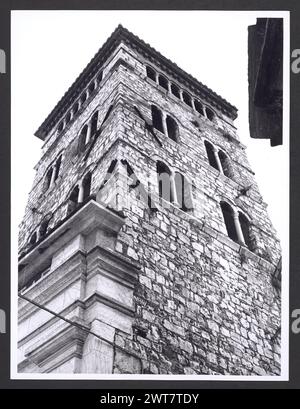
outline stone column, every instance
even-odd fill
[[[83,181],[81,181],[79,185],[78,203],[82,203],[83,202],[84,194],[84,188]]]
[[[238,242],[243,245],[245,245],[245,243],[243,233],[240,224],[238,212],[237,212],[234,208],[233,213],[234,211],[233,216],[235,228],[237,235]]]
[[[202,105],[203,113],[204,117],[207,118],[206,108],[205,105]]]
[[[171,95],[172,92],[171,89],[171,83],[172,82],[168,81],[168,91]]]
[[[85,144],[88,144],[90,140],[91,136],[91,123],[89,123],[88,126],[87,134],[86,137]]]
[[[191,97],[191,101],[193,110],[196,111],[195,106],[194,99],[195,98]]]
[[[175,205],[179,206],[177,194],[176,188],[175,177],[175,173],[172,169],[170,176],[170,180],[171,194],[173,199],[172,202]]]
[[[215,159],[217,163],[218,168],[221,174],[222,173],[223,175],[223,170],[222,166],[218,153],[217,149],[216,149],[214,145],[213,148]]]
[[[50,180],[49,188],[51,188],[53,186],[55,179],[57,165],[55,163],[52,169],[51,182]]]
[[[168,136],[168,132],[167,128],[166,121],[167,116],[165,112],[162,113],[162,114],[163,130],[165,135]]]
[[[180,100],[183,101],[183,90],[181,89],[179,89],[180,96]]]

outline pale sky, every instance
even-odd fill
[[[246,146],[249,160],[265,202],[269,205],[269,214],[281,240],[287,240],[288,226],[288,134],[284,132],[284,146],[271,148],[269,140],[250,139],[248,123],[247,42],[247,26],[255,23],[258,16],[277,16],[272,12],[223,12],[183,11],[13,11],[12,16],[12,214],[13,224],[17,225],[22,219],[29,192],[32,186],[34,175],[33,167],[40,158],[42,142],[33,135],[36,130],[97,51],[120,23],[187,72],[212,89],[238,108],[240,117],[235,121],[240,139]]]

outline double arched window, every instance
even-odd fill
[[[69,213],[76,209],[77,205],[78,205],[87,201],[90,196],[91,192],[91,188],[92,176],[91,172],[88,172],[78,184],[74,187],[69,196],[68,201],[68,213]]]
[[[165,134],[165,135],[171,139],[176,142],[178,142],[179,130],[178,125],[174,118],[167,114],[164,114],[157,106],[153,105],[151,105],[152,123],[154,128]]]
[[[78,150],[79,152],[83,152],[90,141],[93,137],[97,131],[98,123],[98,111],[95,111],[88,123],[85,124],[82,128],[79,135]]]
[[[53,186],[59,175],[62,161],[62,154],[60,154],[57,159],[48,169],[45,176],[43,186],[43,192],[45,192]]]
[[[206,150],[208,160],[210,165],[220,172],[224,174],[226,176],[230,178],[232,178],[232,170],[229,158],[228,157],[222,150],[215,147],[214,145],[207,141],[204,141],[204,143]]]
[[[234,241],[240,244],[245,245],[252,251],[254,250],[253,239],[252,241],[251,234],[250,221],[245,215],[245,214],[233,207],[225,201],[221,201],[220,205],[227,233],[229,237]]]
[[[193,209],[192,192],[192,188],[186,177],[179,172],[175,171],[171,169],[164,163],[160,161],[157,161],[156,172],[157,170],[158,187],[159,197],[164,200],[168,202],[172,203],[184,211],[189,211]]]

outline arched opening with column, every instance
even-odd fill
[[[151,79],[152,81],[156,82],[156,73],[154,69],[149,66],[147,66],[146,69],[147,77]]]
[[[230,178],[232,177],[232,175],[230,161],[227,155],[221,150],[220,151],[219,149],[218,154],[222,168],[223,172],[224,175]]]
[[[216,169],[219,170],[218,164],[216,159],[213,145],[209,142],[208,141],[204,141],[204,144],[206,149],[208,160],[210,165]]]
[[[156,167],[158,182],[159,197],[169,202],[173,202],[174,200],[174,194],[171,181],[171,172],[168,166],[162,162],[161,161],[157,161]]]
[[[46,192],[49,188],[50,187],[52,178],[53,170],[52,165],[48,170],[45,177],[44,182],[43,191]]]
[[[158,80],[159,85],[163,88],[167,90],[168,90],[168,82],[167,78],[162,75],[159,75]]]
[[[178,172],[175,172],[174,181],[175,181],[176,197],[177,203],[180,209],[186,212],[189,211],[193,210],[192,189],[192,185],[185,176]]]
[[[206,110],[206,114],[207,118],[211,121],[214,121],[215,117],[215,113],[214,112],[211,108],[207,107],[205,108]]]
[[[55,164],[55,172],[54,181],[58,178],[61,166],[62,159],[62,155],[59,155],[59,156]]]
[[[37,241],[37,234],[35,231],[31,236],[29,241],[30,245],[34,245]]]
[[[176,142],[178,141],[178,125],[176,121],[171,117],[168,114],[166,118],[167,135],[169,138]]]
[[[190,95],[186,92],[184,91],[182,95],[183,96],[183,100],[188,106],[193,107],[192,103],[192,99]]]
[[[249,219],[245,216],[245,214],[239,211],[238,214],[239,221],[243,235],[245,244],[250,249],[248,250],[254,251],[255,249],[253,241],[251,238],[251,227]]]
[[[68,203],[67,212],[68,214],[75,210],[78,204],[79,192],[79,187],[80,186],[76,185],[71,192],[68,199]]]
[[[82,129],[80,132],[78,146],[78,150],[79,152],[83,152],[85,149],[88,139],[88,133],[89,129],[87,123]]]
[[[51,217],[52,216],[49,216],[45,218],[41,224],[39,230],[39,237],[42,238],[47,234],[49,224]]]
[[[93,137],[97,130],[98,120],[98,111],[96,111],[93,115],[91,119],[90,125],[91,129],[90,133],[91,137]]]
[[[203,106],[202,103],[201,104],[198,100],[194,100],[194,103],[195,109],[200,115],[204,116]]]
[[[154,105],[151,105],[152,123],[154,128],[158,130],[163,133],[164,132],[163,123],[163,119],[161,110]]]
[[[171,93],[176,97],[179,99],[180,99],[180,90],[178,86],[176,84],[172,83],[171,86]]]
[[[232,207],[226,202],[222,201],[220,204],[227,232],[228,235],[233,241],[238,242],[238,236],[235,224],[234,217],[234,211]]]
[[[91,172],[88,172],[85,176],[82,182],[82,188],[81,186],[82,192],[82,198],[79,198],[79,202],[84,202],[89,198],[91,191],[91,186],[92,176]]]

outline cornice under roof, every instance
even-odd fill
[[[63,114],[62,111],[66,110],[65,106],[70,104],[73,99],[76,98],[87,84],[90,78],[96,73],[116,47],[123,41],[139,51],[143,54],[149,55],[175,74],[184,82],[193,87],[198,89],[202,93],[209,96],[213,100],[216,105],[221,106],[224,111],[234,120],[237,116],[237,108],[229,103],[219,95],[180,68],[174,63],[162,55],[148,44],[122,26],[119,25],[98,51],[82,72],[63,96],[35,133],[36,136],[44,140],[51,127],[54,126]]]

